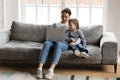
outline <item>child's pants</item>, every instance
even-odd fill
[[[78,50],[81,52],[85,52],[88,53],[88,50],[83,46],[81,45],[83,44],[80,44],[76,45],[71,45],[73,46],[69,45],[69,48],[73,50],[73,51]]]

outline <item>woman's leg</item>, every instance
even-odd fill
[[[52,61],[52,63],[49,69],[47,74],[44,76],[47,78],[52,78],[54,75],[54,70],[56,66],[57,65],[61,55],[62,51],[64,51],[68,49],[68,45],[63,42],[56,42],[54,48],[53,56]]]
[[[42,72],[43,64],[46,62],[48,54],[50,50],[53,46],[53,42],[49,41],[46,41],[44,44],[39,57],[39,62],[37,74],[37,78],[42,78],[43,77]]]
[[[68,48],[68,47],[67,43],[61,42],[56,42],[54,48],[53,56],[52,59],[52,63],[57,65],[61,56],[62,51],[66,51]]]
[[[42,64],[44,64],[46,62],[48,55],[48,54],[50,50],[53,46],[53,42],[51,41],[46,41],[44,44],[39,57],[39,62]],[[40,67],[44,65],[40,65],[39,65]]]

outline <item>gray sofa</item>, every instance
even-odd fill
[[[11,30],[1,30],[0,33],[0,64],[7,62],[17,62],[18,64],[21,63],[30,63],[32,64],[37,63],[39,55],[45,41],[46,33],[46,27],[51,27],[51,25],[37,25],[29,24],[13,21],[11,28]],[[64,65],[71,64],[101,64],[114,65],[115,72],[116,74],[117,62],[117,44],[116,38],[114,34],[110,32],[103,32],[103,26],[99,25],[94,25],[96,26],[85,27],[81,27],[81,29],[83,32],[86,38],[87,42],[87,49],[89,50],[89,54],[90,56],[88,59],[76,57],[71,50],[68,50],[62,53],[59,64],[66,64]],[[52,50],[47,61],[49,62],[52,55]]]

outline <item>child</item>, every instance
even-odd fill
[[[73,50],[75,55],[79,57],[89,58],[87,57],[89,57],[88,52],[88,50],[84,47],[86,46],[86,42],[85,38],[83,34],[80,30],[79,27],[79,23],[77,19],[70,19],[68,25],[69,23],[69,28],[66,32],[66,37],[67,35],[66,40],[68,42],[69,46],[69,48]]]

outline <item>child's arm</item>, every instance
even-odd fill
[[[76,46],[77,45],[81,43],[81,39],[79,37],[75,42]]]
[[[86,47],[86,40],[83,33],[79,30],[78,29],[79,36],[81,40],[81,44],[85,47]]]

